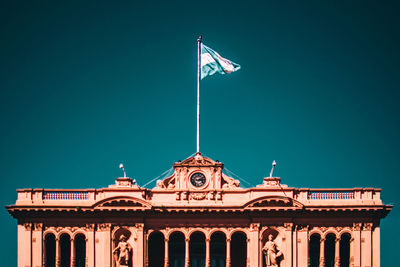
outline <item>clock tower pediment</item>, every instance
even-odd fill
[[[191,191],[222,189],[231,189],[238,188],[240,184],[239,181],[225,175],[222,171],[224,167],[223,163],[202,156],[201,153],[196,153],[195,157],[190,157],[181,162],[177,162],[173,164],[174,171],[173,175],[157,182],[157,187],[172,190],[180,190],[185,189]]]

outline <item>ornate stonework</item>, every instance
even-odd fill
[[[157,182],[157,187],[152,189],[142,188],[133,183],[133,179],[125,177],[116,179],[115,185],[98,189],[19,189],[17,203],[6,207],[8,212],[18,220],[18,256],[19,266],[44,266],[48,258],[58,266],[67,259],[62,256],[71,254],[70,265],[84,264],[88,267],[101,266],[119,267],[154,266],[174,266],[174,260],[189,267],[191,250],[200,247],[206,249],[199,260],[209,267],[216,250],[225,259],[220,259],[227,267],[232,263],[249,267],[267,267],[261,262],[266,262],[268,267],[289,267],[293,261],[300,267],[320,261],[320,266],[324,265],[325,258],[332,257],[337,267],[341,261],[338,247],[347,251],[348,259],[355,266],[361,262],[361,255],[372,262],[371,266],[379,266],[379,220],[389,213],[392,206],[383,204],[380,198],[380,189],[367,188],[327,189],[293,188],[280,184],[281,178],[269,177],[260,180],[261,185],[251,188],[241,188],[239,181],[222,173],[224,164],[198,154],[174,165],[174,174]],[[336,250],[325,255],[325,249],[333,249],[327,244],[333,240]],[[318,256],[307,252],[318,247]],[[47,256],[46,251],[56,251]]]

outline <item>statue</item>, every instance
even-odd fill
[[[127,239],[124,235],[121,235],[119,239],[119,242],[117,247],[113,250],[113,254],[117,265],[117,267],[128,267],[129,265],[130,257],[132,249],[131,245],[127,242],[126,243]]]
[[[279,267],[279,259],[282,255],[282,252],[277,249],[277,245],[276,244],[273,240],[273,235],[271,234],[269,235],[268,236],[268,241],[267,241],[262,249],[263,253],[265,256],[266,267]]]

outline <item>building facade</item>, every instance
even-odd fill
[[[157,182],[155,189],[140,188],[127,177],[116,178],[116,183],[107,188],[74,190],[58,189],[19,189],[17,203],[6,207],[9,213],[18,220],[18,267],[82,267],[86,266],[111,267],[162,267],[201,267],[302,267],[306,266],[347,267],[380,267],[380,220],[390,212],[392,206],[383,204],[380,197],[381,190],[372,188],[330,189],[293,188],[280,184],[280,178],[270,177],[259,180],[261,184],[253,188],[241,189],[239,181],[227,176],[222,172],[224,165],[198,154],[183,161],[175,163],[173,175]]]

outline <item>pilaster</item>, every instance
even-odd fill
[[[86,266],[96,266],[95,263],[95,224],[86,224],[85,230],[87,234],[86,247]]]
[[[352,248],[353,256],[352,254],[353,266],[351,267],[360,267],[361,265],[361,228],[362,224],[360,223],[353,223],[353,237],[354,239],[352,243]]]
[[[18,267],[32,267],[32,224],[30,223],[26,223],[22,224],[18,224]]]
[[[380,226],[376,224],[373,230],[372,236],[373,262],[373,267],[380,267]]]
[[[248,238],[250,239],[249,243],[249,247],[253,248],[249,251],[249,255],[248,255],[250,262],[250,266],[255,267],[261,266],[260,259],[261,259],[260,242],[261,237],[260,236],[260,224],[258,223],[251,223],[249,229],[249,236]]]
[[[145,257],[145,253],[144,249],[146,244],[145,244],[144,240],[145,238],[144,227],[144,223],[139,223],[135,224],[135,230],[137,234],[137,238],[133,253],[134,255],[134,262],[136,262],[136,266],[145,266],[145,262],[144,261]]]
[[[297,234],[297,258],[296,263],[297,261],[297,267],[299,267],[308,266],[309,250],[308,228],[308,226],[303,227],[299,226],[298,225]]]
[[[292,247],[293,247],[292,243],[293,231],[293,223],[284,223],[285,231],[285,241],[286,245],[285,262],[287,267],[292,267],[293,265],[293,252]]]
[[[371,267],[372,265],[372,230],[373,224],[371,223],[364,223],[363,228],[361,234],[361,253],[362,259],[361,266],[364,267]]]
[[[32,240],[32,266],[34,267],[38,267],[42,266],[43,258],[43,242],[44,244],[43,237],[43,224],[41,223],[36,223],[33,225]]]
[[[111,257],[111,227],[112,227],[110,223],[103,223],[98,225],[98,230],[96,233],[96,264],[99,266],[106,267],[110,267],[112,266]]]

